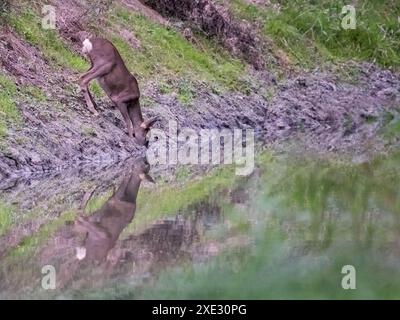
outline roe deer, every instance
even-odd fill
[[[114,246],[124,228],[131,222],[134,216],[136,208],[136,200],[139,188],[142,180],[147,180],[154,183],[154,180],[148,175],[149,165],[144,159],[141,159],[135,163],[134,167],[130,172],[126,174],[120,186],[101,208],[89,216],[83,216],[86,206],[94,190],[85,194],[83,199],[79,216],[74,223],[77,231],[86,234],[84,241],[83,246],[77,247],[76,257],[80,260],[84,259],[88,262],[95,263],[102,263],[106,258],[108,253]]]
[[[133,138],[133,134],[138,144],[143,145],[147,145],[146,136],[150,128],[159,118],[155,117],[144,122],[139,102],[140,94],[138,83],[135,77],[129,72],[118,51],[110,41],[102,38],[88,38],[83,41],[82,53],[87,55],[90,59],[91,65],[90,69],[84,74],[80,78],[79,84],[84,96],[87,107],[93,114],[98,115],[95,103],[88,87],[90,81],[97,79],[100,85],[107,95],[120,111],[127,125],[129,137]]]

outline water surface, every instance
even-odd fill
[[[69,190],[50,198],[38,198],[34,204],[31,197],[23,197],[13,188],[4,191],[2,209],[1,294],[4,298],[18,297],[63,298],[185,298],[210,299],[229,298],[233,299],[302,298],[400,298],[400,284],[399,215],[400,211],[399,184],[399,154],[378,157],[373,160],[354,163],[338,159],[325,159],[310,155],[289,155],[266,154],[260,157],[257,169],[249,178],[236,178],[233,170],[219,171],[202,179],[188,178],[174,182],[174,188],[156,178],[157,184],[153,185],[145,179],[153,171],[137,161],[102,178],[71,184]],[[58,287],[54,290],[44,290],[42,284],[42,268],[47,264],[55,267]],[[343,266],[353,266],[356,271],[356,290],[343,289]],[[50,178],[44,185],[58,185]],[[19,220],[13,217],[17,213],[26,217]],[[38,182],[36,188],[48,190]],[[82,203],[89,199],[86,207]],[[11,202],[10,195],[16,196]]]

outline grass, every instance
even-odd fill
[[[190,175],[190,169],[186,166],[181,166],[177,168],[175,172],[175,177],[176,181],[186,181],[189,179]]]
[[[6,136],[6,132],[10,125],[14,125],[19,124],[21,120],[21,116],[19,111],[16,105],[16,101],[27,97],[37,103],[42,103],[46,101],[47,97],[43,91],[39,88],[31,85],[26,85],[19,88],[17,86],[12,79],[4,75],[0,75],[0,138]]]
[[[381,118],[380,120],[381,124],[381,128],[380,133],[386,140],[390,142],[394,142],[400,138],[400,108],[397,108],[397,111],[391,112],[385,112]]]
[[[172,89],[171,85],[166,82],[160,81],[158,84],[158,89],[161,94],[168,94],[172,93],[173,89]]]
[[[21,88],[22,93],[26,95],[30,98],[35,102],[39,103],[43,103],[47,101],[47,97],[45,93],[39,88],[32,85],[28,85]]]
[[[193,86],[189,85],[191,84],[184,80],[183,80],[179,82],[178,87],[178,95],[177,97],[179,102],[185,105],[189,105],[193,100],[195,95]]]
[[[17,88],[14,82],[13,82],[7,77],[3,75],[0,75],[0,138],[5,137],[7,129],[9,123],[14,123],[20,121],[20,114],[14,100],[17,93]]]
[[[120,8],[116,8],[111,13],[110,20],[117,24],[120,23],[130,30],[139,41],[140,45],[139,49],[134,49],[127,44],[123,39],[116,35],[113,37],[112,41],[118,48],[130,69],[143,79],[160,76],[186,79],[186,81],[191,80],[214,82],[228,88],[234,88],[239,86],[239,79],[244,69],[244,65],[239,61],[233,58],[227,53],[219,49],[217,45],[199,37],[199,42],[198,46],[190,43],[177,31],[172,28],[166,27],[151,21],[147,18],[141,15],[124,10]]]
[[[387,127],[385,131],[385,135],[386,137],[391,139],[400,137],[400,120],[398,119],[394,120],[396,121],[391,122],[389,126]]]
[[[355,30],[346,30],[341,27],[342,20],[345,15],[341,13],[343,6],[350,4],[343,0],[334,2],[327,0],[312,2],[304,0],[272,0],[272,4],[280,6],[280,10],[263,9],[254,5],[248,5],[242,0],[234,0],[231,5],[234,12],[241,17],[253,22],[257,22],[262,25],[262,33],[267,37],[273,39],[275,44],[286,51],[295,62],[304,67],[316,67],[321,61],[344,60],[350,59],[375,62],[385,67],[393,67],[398,68],[400,64],[400,29],[398,21],[398,14],[400,10],[400,3],[397,1],[359,0],[356,6],[357,25]]]
[[[39,48],[44,55],[53,65],[67,67],[78,72],[84,72],[88,67],[88,63],[80,56],[72,51],[60,38],[56,30],[46,30],[41,27],[41,18],[31,10],[27,9],[22,12],[9,14],[7,21],[12,28],[22,37],[31,44]]]
[[[68,212],[61,213],[59,217],[49,223],[45,224],[34,234],[26,237],[14,248],[10,250],[7,254],[8,257],[21,257],[25,260],[29,260],[34,252],[50,238],[58,229],[64,225],[66,221],[73,220],[76,214],[76,211],[66,211]]]
[[[93,81],[89,84],[91,92],[93,93],[96,98],[102,98],[107,96],[97,81]]]
[[[1,203],[0,204],[0,236],[2,235],[8,230],[12,223],[12,215],[13,211],[12,208]]]
[[[110,189],[109,191],[104,194],[103,194],[100,196],[92,196],[90,200],[87,204],[85,211],[87,215],[89,215],[97,210],[99,210],[112,195],[112,191]]]

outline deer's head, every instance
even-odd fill
[[[148,147],[148,143],[147,134],[150,130],[153,125],[158,121],[159,121],[159,117],[157,116],[142,122],[142,123],[139,127],[135,129],[135,136],[136,142],[140,145]]]

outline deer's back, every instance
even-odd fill
[[[133,92],[139,95],[139,90],[136,78],[130,73],[117,49],[109,40],[102,38],[91,38],[86,45],[87,53],[93,65],[111,63],[112,61],[113,65],[111,72],[103,76],[99,81],[104,90],[110,95],[117,96],[125,92]],[[85,42],[84,47],[85,49]]]

